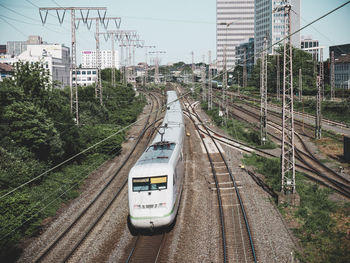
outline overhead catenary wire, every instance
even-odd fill
[[[336,11],[342,8],[348,4],[350,3],[350,1],[348,1],[344,3],[331,10],[325,14],[315,19],[311,22],[307,24],[299,29],[295,31],[278,41],[269,45],[266,49],[262,49],[262,50],[254,54],[254,58],[255,57],[259,58],[262,53],[262,52],[267,51],[273,47],[275,46],[294,35],[308,27],[320,20],[326,17]],[[215,78],[222,76],[224,73],[225,72],[221,72],[221,73],[216,75]],[[226,72],[234,70],[235,66],[232,67],[226,70]],[[246,62],[249,60],[248,58],[244,61]]]
[[[6,234],[0,238],[0,240],[2,240],[17,230],[28,222],[55,202],[59,200],[62,196],[66,194],[70,191],[76,187],[86,179],[90,174],[87,174],[87,175],[83,177],[77,182],[72,185],[58,196],[52,200],[47,204],[35,213],[34,213],[28,218],[18,226],[11,230]],[[42,203],[50,197],[54,195],[51,191],[50,195],[44,199],[37,202],[34,206],[33,211],[35,207],[41,203]],[[30,212],[29,211],[25,211],[20,215],[16,217],[19,218],[26,213]],[[89,168],[90,167],[86,167],[81,173],[86,172]],[[56,190],[55,193],[56,193],[60,190],[65,186],[62,186]],[[113,152],[116,148],[113,148],[109,153]],[[119,154],[122,150],[121,148],[116,154]],[[96,160],[93,164],[97,164],[98,160]]]
[[[88,151],[104,142],[126,130],[132,126],[140,122],[146,118],[150,115],[155,113],[163,109],[166,106],[161,106],[161,107],[155,110],[136,121],[120,129],[114,133],[94,144],[87,148],[72,156],[60,163],[42,173],[35,177],[20,185],[9,191],[1,196],[0,195],[0,200],[14,192],[20,189],[34,181],[35,181],[52,171],[71,161]],[[169,103],[169,104],[174,102],[174,101]]]
[[[148,117],[148,115],[152,114],[162,109],[164,106],[159,108],[148,114],[142,118],[128,125],[107,137],[91,146],[78,153],[62,162],[44,172],[28,181],[20,185],[6,193],[0,196],[0,200],[14,192],[22,188],[32,182],[38,179],[52,171],[60,167],[66,163],[72,160],[86,152],[99,145],[109,139],[113,137],[144,119]],[[299,29],[289,35],[267,47],[266,49],[256,53],[254,56],[259,56],[263,52],[282,42],[283,41],[318,21],[322,19],[341,8],[350,3],[348,0],[347,2],[335,8],[323,15],[316,19]],[[177,101],[191,93],[191,91],[185,93],[176,100]],[[215,77],[220,77],[223,73],[222,71],[221,73],[216,75]],[[227,71],[234,69],[234,67],[230,67]],[[199,87],[196,88],[199,89]]]

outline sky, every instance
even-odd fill
[[[209,49],[212,53],[212,59],[215,59],[216,37],[216,0],[102,0],[0,0],[0,44],[4,44],[8,41],[26,41],[29,35],[40,35],[47,43],[62,43],[71,48],[70,13],[66,13],[63,25],[59,24],[55,11],[50,11],[44,27],[41,22],[38,7],[68,7],[72,6],[83,7],[107,7],[107,16],[114,17],[121,17],[121,30],[135,30],[140,34],[140,39],[145,40],[145,45],[157,46],[154,50],[167,52],[161,55],[161,64],[183,61],[187,63],[191,62],[191,54],[193,50],[195,62],[202,62],[204,55],[206,62]],[[302,31],[300,35],[310,35],[315,39],[319,39],[320,45],[326,47],[324,58],[328,58],[328,46],[350,43],[350,3],[341,9]],[[348,0],[301,0],[301,27],[343,3]],[[81,23],[77,33],[77,46],[78,64],[80,60],[80,54],[82,50],[95,50],[94,25],[90,31]],[[138,49],[136,55],[136,62],[145,61],[145,49]],[[111,49],[111,43],[106,41],[101,37],[101,49]],[[111,22],[107,30],[116,30],[115,26]],[[91,11],[89,17],[97,17],[96,11]]]

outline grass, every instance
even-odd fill
[[[349,238],[350,220],[350,203],[340,204],[330,200],[329,195],[334,192],[327,188],[322,188],[317,184],[311,182],[304,177],[302,173],[296,172],[296,186],[297,192],[300,196],[300,207],[284,206],[278,206],[282,214],[286,219],[290,225],[293,225],[293,231],[300,241],[303,250],[297,252],[297,256],[300,261],[313,263],[320,262],[350,262],[350,242]],[[278,158],[272,159],[261,157],[254,155],[244,155],[243,162],[246,165],[254,166],[256,171],[264,175],[266,179],[266,183],[276,191],[280,191],[281,178],[280,173],[280,162]]]
[[[269,139],[266,144],[262,145],[260,143],[260,132],[256,131],[254,126],[250,124],[234,119],[228,119],[226,126],[224,123],[224,119],[219,116],[219,109],[215,106],[210,110],[206,109],[208,108],[206,102],[200,105],[213,120],[218,127],[219,127],[232,137],[237,140],[242,141],[252,146],[262,149],[273,149],[278,146],[271,141]]]

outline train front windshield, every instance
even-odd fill
[[[167,189],[167,175],[163,176],[151,177],[137,178],[133,178],[132,181],[133,192],[147,191],[162,190]]]

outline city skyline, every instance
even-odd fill
[[[162,64],[181,61],[191,64],[191,51],[194,52],[195,63],[201,62],[204,54],[207,63],[208,50],[212,51],[212,57],[216,58],[216,1],[203,1],[195,0],[190,3],[180,0],[175,3],[168,1],[151,0],[146,2],[139,0],[132,0],[127,2],[117,1],[102,1],[96,2],[89,0],[87,1],[75,1],[75,6],[96,6],[107,7],[107,16],[118,16],[122,17],[121,29],[133,29],[139,32],[141,39],[145,40],[146,45],[155,45],[158,50],[167,51],[162,56]],[[71,48],[70,31],[70,14],[66,13],[64,24],[60,26],[55,13],[51,12],[44,27],[41,24],[38,7],[48,7],[71,6],[71,2],[66,0],[47,1],[37,0],[9,1],[1,0],[0,20],[2,25],[0,29],[0,44],[16,40],[25,41],[29,35],[40,35],[45,42],[52,43],[61,43]],[[345,25],[350,23],[350,17],[346,15],[350,12],[350,6],[348,5],[302,31],[299,35],[311,35],[313,39],[319,40],[320,45],[327,47],[334,45],[350,43],[350,37],[349,30]],[[329,1],[323,0],[315,2],[310,0],[303,0],[301,4],[301,26],[317,18],[346,1]],[[94,31],[94,25],[89,32],[84,25],[80,25],[77,34],[77,55],[83,50],[94,50],[95,46]],[[136,62],[144,62],[144,49],[138,49],[136,55]],[[110,49],[110,43],[101,38],[101,49]],[[328,50],[323,57],[328,58]],[[115,29],[111,24],[109,29]],[[90,13],[90,17],[97,15]],[[80,55],[77,62],[81,62]]]

